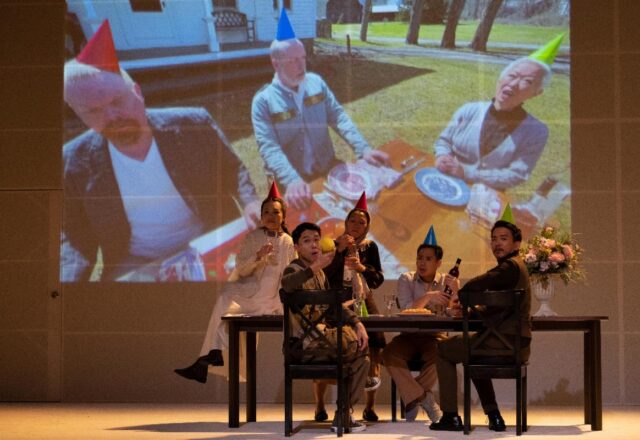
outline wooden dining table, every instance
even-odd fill
[[[243,315],[239,316],[226,315],[222,319],[228,324],[229,336],[229,407],[228,424],[232,429],[240,426],[239,414],[240,402],[240,333],[246,333],[246,422],[256,422],[256,396],[258,374],[256,366],[256,335],[260,332],[282,332],[283,319],[282,315],[254,316]],[[583,332],[584,409],[584,424],[590,424],[593,431],[602,430],[602,381],[601,358],[601,322],[609,318],[605,316],[560,316],[556,317],[532,317],[532,329],[534,333],[541,332]],[[407,331],[433,331],[462,332],[462,318],[456,318],[418,315],[414,316],[394,316],[372,316],[361,319],[368,331],[396,332]],[[471,323],[471,330],[477,330],[481,325],[481,321],[476,321]],[[557,350],[563,350],[560,345]]]

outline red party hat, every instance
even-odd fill
[[[354,208],[354,209],[358,209],[363,211],[368,212],[367,203],[366,192],[363,191],[363,192]]]
[[[120,74],[120,69],[118,59],[116,54],[109,22],[106,18],[101,25],[80,53],[75,59],[79,62],[96,67],[98,69]]]
[[[275,181],[273,181],[268,195],[268,198],[278,198],[282,199],[282,197],[277,186]]]

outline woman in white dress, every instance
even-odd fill
[[[242,242],[236,260],[235,268],[217,300],[213,310],[199,358],[189,367],[173,370],[179,375],[205,384],[209,365],[220,366],[224,364],[222,353],[228,346],[228,333],[227,326],[220,318],[226,313],[237,313],[257,315],[282,314],[282,307],[279,297],[280,280],[284,269],[295,257],[294,245],[285,224],[286,206],[274,182],[268,197],[261,204],[261,226],[247,235]]]

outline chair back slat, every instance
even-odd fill
[[[525,293],[523,289],[515,289],[513,290],[491,291],[460,291],[460,300],[463,310],[463,337],[465,342],[467,362],[483,357],[494,358],[498,357],[511,358],[512,364],[517,365],[521,364],[520,354],[522,322],[520,312],[520,307]],[[474,312],[480,312],[483,319],[483,328],[475,337],[471,343],[468,320],[473,318]],[[512,320],[515,324],[515,334],[505,334],[502,330],[503,325]],[[486,345],[490,340],[491,348]]]
[[[467,291],[463,290],[458,292],[463,312],[463,337],[465,352],[463,363],[464,377],[464,420],[463,431],[467,435],[471,428],[471,379],[491,379],[495,378],[516,380],[516,434],[520,435],[526,428],[526,363],[522,364],[522,341],[521,334],[524,316],[521,310],[526,292],[522,289],[495,291]],[[473,336],[469,330],[469,320],[477,317],[479,313],[483,327]]]
[[[341,366],[343,359],[336,354],[343,352],[343,340],[342,335],[345,322],[344,311],[342,303],[350,299],[352,295],[350,291],[346,289],[312,290],[296,290],[288,293],[281,288],[280,296],[284,309],[284,318],[283,322],[285,366],[300,363],[303,354],[311,358],[315,356],[319,358],[325,358],[330,355],[337,361],[333,363]],[[332,346],[323,331],[326,325],[336,329],[336,346]],[[303,346],[305,338],[316,339],[320,340],[319,348],[312,352]],[[291,334],[295,321],[303,333]],[[324,362],[329,364],[334,362]]]
[[[296,290],[288,293],[281,288],[280,297],[284,310],[283,329],[284,339],[283,344],[285,379],[285,436],[290,436],[292,431],[292,379],[336,379],[338,386],[338,413],[343,415],[337,419],[337,435],[342,436],[343,431],[349,431],[348,419],[349,397],[348,385],[349,369],[344,366],[346,362],[343,354],[343,328],[346,324],[343,302],[351,299],[351,291],[344,289],[316,290]],[[335,330],[335,345],[327,338],[325,332],[329,327]],[[310,348],[311,342],[305,347],[305,340],[320,341],[315,350]],[[317,359],[325,359],[318,363]],[[295,326],[296,333],[292,332]]]

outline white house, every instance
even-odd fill
[[[104,19],[109,19],[116,47],[123,67],[130,70],[224,60],[243,57],[263,56],[268,53],[268,46],[276,34],[277,22],[281,8],[285,7],[298,39],[315,39],[316,25],[316,0],[66,0],[69,13],[75,14],[86,39],[90,39]]]

